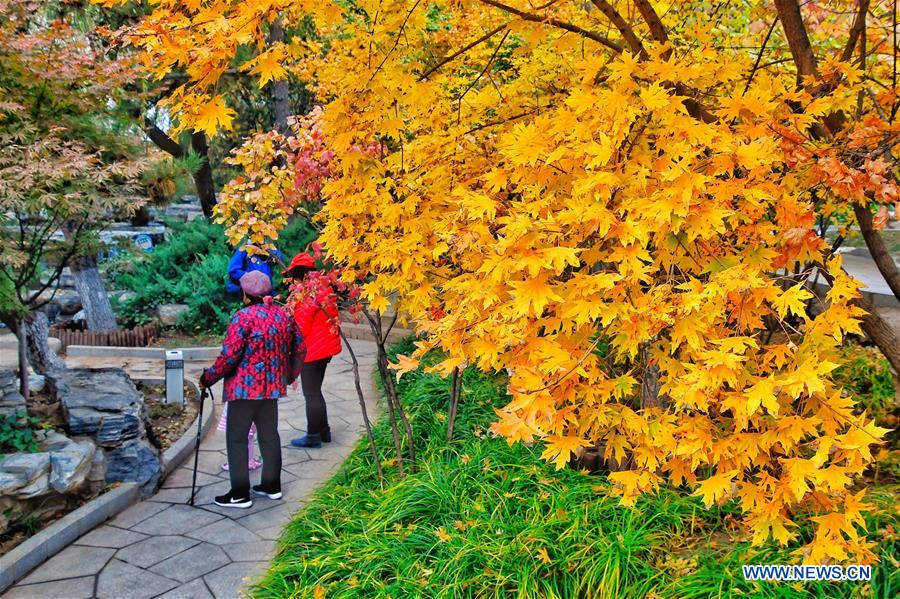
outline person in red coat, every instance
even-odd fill
[[[332,440],[327,417],[327,411],[322,386],[327,366],[331,358],[341,352],[341,342],[338,330],[339,321],[336,297],[333,290],[324,280],[317,284],[306,277],[316,272],[315,262],[311,255],[304,252],[296,255],[284,273],[288,277],[297,280],[306,280],[310,292],[294,305],[294,318],[306,344],[307,353],[300,374],[302,388],[306,403],[307,425],[307,434],[290,442],[293,447],[317,448]]]

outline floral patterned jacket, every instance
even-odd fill
[[[209,387],[224,378],[224,401],[276,399],[286,395],[287,386],[296,380],[305,358],[306,350],[303,338],[290,314],[280,306],[273,304],[258,304],[245,307],[235,313],[229,325],[220,355],[212,366],[204,372],[200,382]]]

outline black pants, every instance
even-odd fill
[[[266,491],[281,491],[281,473],[282,461],[280,436],[278,432],[278,410],[276,398],[268,400],[238,400],[229,402],[226,429],[226,443],[232,492],[235,496],[244,497],[249,495],[250,485],[248,463],[248,449],[247,438],[252,424],[256,425],[257,436],[263,461],[261,484]]]
[[[327,411],[322,388],[326,368],[331,359],[330,357],[303,364],[300,375],[302,390],[306,401],[307,434],[320,434],[328,429]]]

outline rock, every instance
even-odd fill
[[[77,443],[71,443],[60,449],[50,453],[51,470],[49,482],[53,489],[61,494],[70,493],[80,488],[85,482],[92,465],[96,446],[90,441],[84,441]]]
[[[114,298],[120,305],[128,304],[127,303],[137,297],[137,293],[129,290],[121,290],[115,291],[109,293],[110,299]]]
[[[59,308],[60,313],[66,315],[71,315],[75,314],[82,309],[82,305],[80,295],[73,289],[67,289],[61,288],[56,290],[55,294],[50,290],[43,293],[40,298],[43,301],[49,301],[49,303],[56,304]]]
[[[26,401],[19,391],[14,391],[0,396],[0,416],[6,416],[13,415],[20,412],[26,412],[27,410]]]
[[[187,313],[190,308],[184,304],[162,304],[157,307],[157,314],[161,324],[164,326],[175,326],[183,315]]]
[[[0,396],[8,392],[18,391],[18,377],[15,371],[11,370],[0,370]],[[11,336],[13,340],[13,344],[11,348],[17,347],[17,343],[14,336]],[[7,343],[2,346],[6,349]]]
[[[27,499],[44,495],[50,492],[50,482],[49,472],[40,476],[29,485],[20,489],[15,493],[15,497],[22,499]]]
[[[71,270],[69,267],[65,267],[61,272],[59,278],[57,279],[57,283],[60,288],[74,288],[75,284],[75,280]],[[46,283],[50,277],[46,276],[41,278],[42,283]]]
[[[106,458],[106,452],[102,451],[95,451],[94,456],[91,460],[91,468],[88,472],[88,482],[92,484],[92,485],[96,483],[101,487],[106,481],[106,469],[107,465]]]
[[[159,482],[161,474],[161,467],[157,450],[145,440],[134,440],[126,443],[120,447],[106,452],[107,465],[106,478],[107,483],[131,481],[136,482],[141,486],[142,495],[146,497],[154,493]]]
[[[41,431],[38,435],[42,435],[41,446],[42,451],[49,452],[56,450],[60,450],[73,443],[73,441],[64,435],[54,430],[50,430],[45,432]]]
[[[106,368],[102,369],[71,369],[48,375],[48,381],[60,402],[68,427],[69,433],[74,435],[85,434],[94,436],[97,444],[106,447],[116,446],[125,440],[143,436],[144,431],[143,420],[144,404],[132,381],[121,368]]]
[[[45,388],[46,383],[46,379],[43,375],[37,374],[33,374],[29,376],[29,391],[36,393],[41,393]]]
[[[0,497],[11,495],[23,487],[26,483],[24,477],[16,474],[0,471]]]
[[[23,481],[23,486],[30,484],[39,478],[49,473],[50,467],[50,454],[46,452],[40,452],[38,453],[14,453],[7,456],[0,463],[0,472],[5,472],[20,477]]]
[[[48,337],[48,344],[50,349],[54,352],[58,354],[61,350],[62,346],[62,341],[58,338],[52,337]]]
[[[19,391],[19,379],[16,373],[11,370],[0,370],[0,416],[7,416],[26,411],[26,404],[25,399]]]
[[[177,204],[188,205],[193,205],[200,209],[200,201],[199,196],[192,194],[186,194],[177,200]]]

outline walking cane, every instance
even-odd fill
[[[197,475],[199,454],[201,439],[203,416],[203,407],[207,396],[212,397],[212,391],[205,387],[204,386],[201,391],[200,406],[199,410],[195,452],[191,493],[188,503],[190,506],[194,506],[195,490]]]

